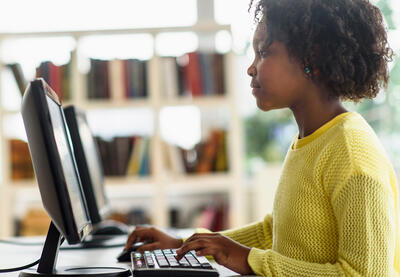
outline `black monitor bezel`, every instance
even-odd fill
[[[62,224],[58,218],[51,218],[54,223],[59,230],[61,234],[65,237],[69,244],[75,244],[83,241],[84,237],[89,234],[92,228],[86,201],[80,180],[79,174],[73,152],[72,145],[62,107],[55,92],[47,84],[43,79],[39,78],[30,83],[24,95],[24,98],[29,96],[33,97],[37,116],[39,121],[40,131],[43,140],[48,161],[59,207],[50,207],[57,208],[62,217]],[[69,196],[66,181],[63,170],[61,166],[61,159],[58,152],[53,131],[49,108],[45,97],[48,97],[59,107],[66,130],[69,148],[77,177],[81,193],[83,194],[84,210],[88,221],[84,222],[80,230],[76,224],[73,214],[71,200]],[[39,169],[39,166],[35,166],[42,158],[32,155],[31,148],[36,146],[29,144],[29,135],[27,129],[28,143],[30,149],[35,171]],[[40,189],[47,190],[41,193],[42,197],[50,197],[42,195],[48,191],[45,184],[41,184],[41,180],[37,180]],[[50,216],[54,213],[48,212]],[[46,210],[50,208],[45,206]],[[23,111],[24,113],[24,104]],[[25,124],[25,116],[24,121]]]
[[[102,184],[102,194],[105,205],[99,209],[98,202],[95,191],[93,181],[90,174],[90,170],[86,156],[85,146],[84,146],[82,141],[79,127],[78,117],[82,119],[88,126],[88,121],[85,112],[73,105],[64,107],[64,112],[70,133],[74,149],[75,156],[81,179],[81,183],[84,190],[90,217],[93,225],[100,223],[107,217],[110,211],[110,205],[107,197],[105,193],[104,178],[102,163],[98,149],[96,149],[96,158],[100,164]]]

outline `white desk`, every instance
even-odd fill
[[[130,268],[130,263],[118,263],[116,259],[117,255],[123,250],[119,247],[114,248],[96,249],[63,250],[60,250],[58,255],[57,266],[74,266],[72,267],[81,266],[114,266]],[[42,246],[23,246],[0,243],[0,269],[18,267],[31,263],[39,259],[42,251]],[[212,265],[219,271],[221,277],[226,277],[241,276],[236,273],[224,267],[219,265],[213,261],[211,261]],[[14,277],[19,275],[19,272],[0,274],[0,277]],[[39,241],[44,241],[44,238],[30,238],[29,242]]]

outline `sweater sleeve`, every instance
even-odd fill
[[[248,247],[256,247],[262,249],[270,249],[272,246],[272,215],[269,214],[265,216],[263,221],[258,222],[242,227],[235,229],[224,231],[220,233]]]
[[[333,264],[323,264],[307,262],[293,259],[282,255],[270,249],[264,250],[253,247],[248,257],[248,262],[254,273],[264,276],[393,276],[395,220],[394,206],[395,202],[391,190],[381,182],[374,180],[370,177],[362,175],[349,178],[345,184],[330,193],[330,199],[337,222],[339,241],[337,262]]]

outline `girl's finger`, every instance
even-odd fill
[[[160,249],[160,244],[159,242],[155,242],[153,243],[149,243],[145,244],[137,249],[136,251],[139,252],[143,253],[145,251],[150,251],[158,249]]]

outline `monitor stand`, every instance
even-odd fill
[[[63,244],[60,248],[61,251],[66,250],[89,249],[99,249],[119,247],[123,248],[126,244],[128,237],[127,235],[100,235],[94,236],[92,235],[88,235],[82,243],[70,245],[71,244]]]
[[[129,269],[116,267],[75,267],[77,268],[70,267],[66,268],[56,269],[56,265],[59,248],[62,242],[62,237],[60,233],[53,223],[51,222],[44,246],[40,260],[37,270],[33,269],[29,269],[24,271],[19,274],[20,277],[55,276],[71,277],[82,276],[89,276],[112,277],[118,277],[131,276],[131,272]]]

